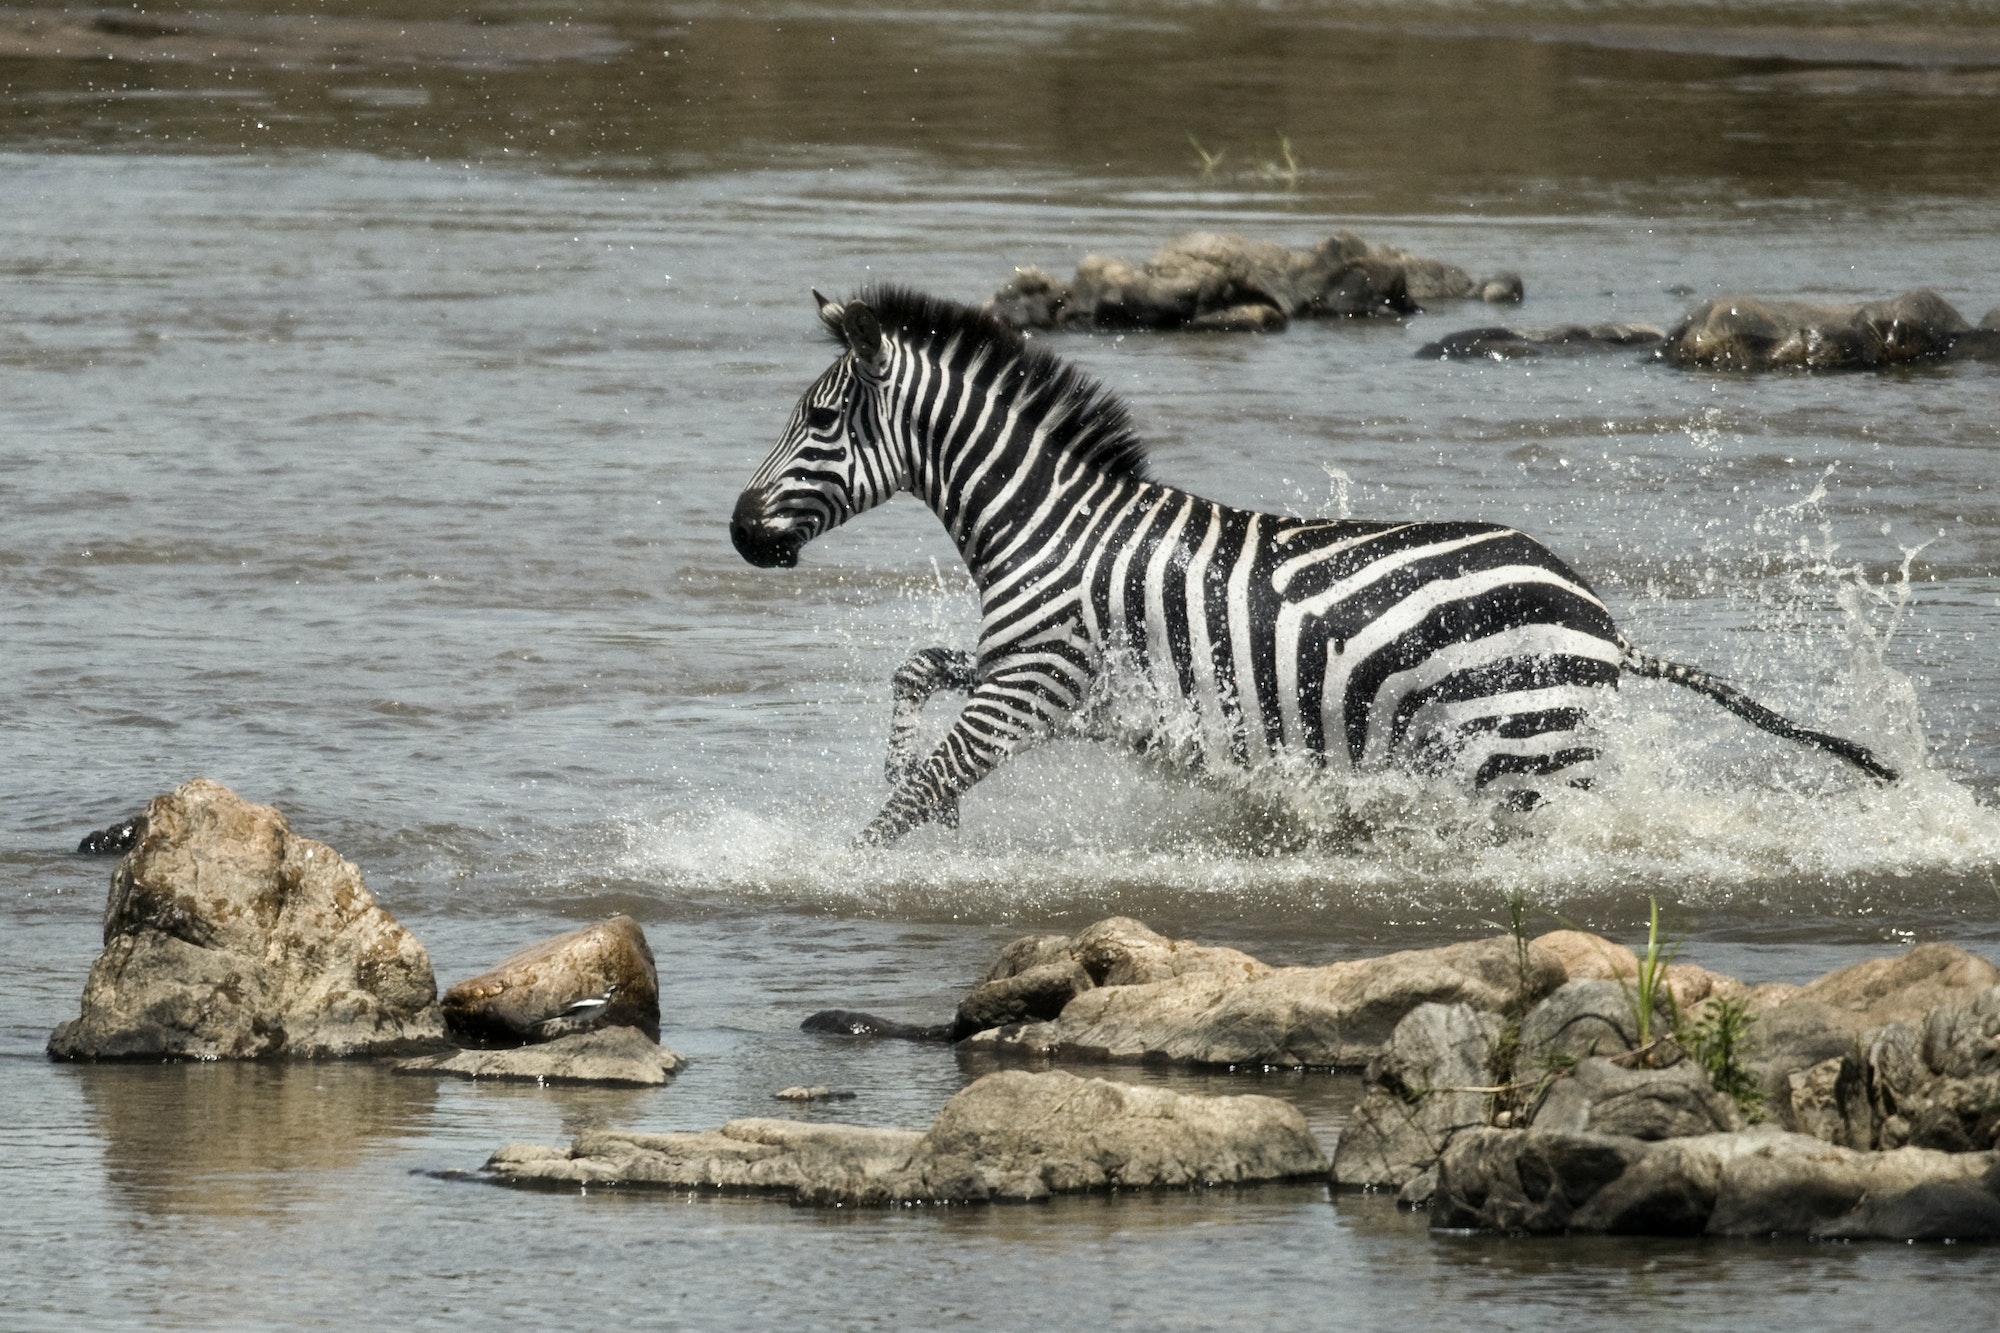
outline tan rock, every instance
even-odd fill
[[[530,946],[511,955],[487,971],[454,985],[442,998],[443,1016],[453,1039],[466,1046],[517,1046],[568,1034],[581,1027],[633,1026],[657,1042],[660,1026],[656,965],[642,929],[631,917],[620,915]],[[606,1002],[574,1022],[564,1016],[578,1001],[608,996]]]
[[[400,1061],[395,1068],[400,1073],[547,1083],[658,1086],[686,1065],[682,1058],[632,1027],[616,1026],[570,1035],[535,1045],[494,1050],[461,1050]]]
[[[115,871],[104,919],[104,950],[89,972],[79,1017],[62,1023],[49,1040],[50,1055],[67,1059],[190,1057],[206,1059],[309,1058],[412,1053],[445,1045],[429,958],[421,944],[372,899],[357,868],[324,844],[297,836],[277,810],[245,801],[220,783],[198,778],[150,802],[143,834]]]
[[[2000,968],[1956,945],[1936,942],[1917,945],[1895,956],[1868,960],[1827,974],[1806,985],[1785,1002],[1813,1001],[1840,1013],[1857,1032],[1895,1021],[1920,1027],[1929,1011],[1940,1006],[1963,1006],[2000,982]]]
[[[1961,315],[1934,292],[1922,288],[1887,300],[1855,305],[1826,305],[1729,295],[1703,304],[1667,335],[1660,356],[1679,365],[1737,369],[1876,367],[1944,357],[1970,328]]]
[[[1614,980],[1635,978],[1638,970],[1637,957],[1630,948],[1599,936],[1578,930],[1564,929],[1535,937],[1534,944],[1552,953],[1563,966],[1567,980]]]
[[[777,1193],[808,1202],[835,1204],[1033,1200],[1057,1193],[1134,1188],[1183,1188],[1324,1175],[1328,1162],[1297,1109],[1278,1099],[1254,1096],[1203,1097],[1052,1072],[1005,1071],[978,1079],[947,1103],[927,1132],[762,1119],[736,1120],[710,1132],[660,1134],[592,1132],[578,1136],[568,1150],[529,1144],[509,1145],[493,1155],[486,1169],[505,1183],[550,1185],[601,1183]]]

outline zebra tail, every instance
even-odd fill
[[[1663,680],[1697,691],[1764,731],[1819,748],[1842,758],[1886,783],[1899,781],[1899,771],[1881,761],[1869,749],[1853,741],[1800,726],[1752,700],[1742,692],[1697,667],[1663,660],[1642,653],[1620,639],[1623,655],[1620,663],[1624,671],[1643,678]]]

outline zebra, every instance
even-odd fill
[[[1016,751],[1065,728],[1092,731],[1092,702],[1109,675],[1135,673],[1198,716],[1196,765],[1254,766],[1279,756],[1456,779],[1519,809],[1532,809],[1551,788],[1589,786],[1599,754],[1587,724],[1623,674],[1689,686],[1764,730],[1831,752],[1887,783],[1899,775],[1862,745],[1794,724],[1696,667],[1659,660],[1631,647],[1588,582],[1534,538],[1500,523],[1295,517],[1232,508],[1151,479],[1146,452],[1117,396],[985,311],[895,286],[878,286],[842,304],[813,293],[840,354],[799,400],[778,443],[741,492],[728,525],[735,550],[756,567],[793,567],[807,541],[906,490],[938,515],[978,587],[982,616],[976,655],[940,647],[919,651],[894,674],[888,798],[858,841],[881,846],[928,822],[955,824],[959,796]],[[925,755],[914,749],[918,709],[940,689],[969,693],[949,732]]]

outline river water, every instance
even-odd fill
[[[823,1117],[920,1125],[978,1069],[940,1049],[810,1038],[796,1023],[828,1004],[937,1019],[1009,938],[1117,913],[1291,963],[1476,937],[1518,888],[1542,914],[1633,940],[1653,896],[1691,959],[1756,980],[1792,980],[1931,938],[2000,957],[2000,369],[1976,363],[1875,375],[1687,375],[1624,356],[1475,365],[1417,361],[1421,343],[1468,325],[1671,319],[1716,292],[1853,301],[1931,285],[1973,319],[2000,302],[2000,16],[1990,4],[994,4],[971,10],[867,4],[513,6],[480,22],[444,5],[359,3],[164,13],[0,9],[0,761],[0,1108],[4,1323],[21,1328],[513,1323],[1162,1326],[1470,1323],[1509,1327],[1986,1321],[2000,1262],[1994,1249],[1434,1237],[1382,1198],[1295,1187],[986,1209],[826,1213],[759,1201],[514,1194],[451,1178],[509,1139],[557,1140],[585,1124],[690,1129],[772,1111],[777,1087],[821,1081],[859,1094]],[[1385,780],[1195,784],[1077,742],[1028,754],[965,799],[963,828],[865,854],[847,846],[881,798],[888,673],[913,646],[972,642],[976,605],[934,518],[904,499],[817,543],[792,572],[742,564],[723,531],[734,496],[827,356],[807,295],[890,279],[977,301],[1024,263],[1066,272],[1087,250],[1141,257],[1179,231],[1217,228],[1304,245],[1340,228],[1527,283],[1519,310],[1446,303],[1400,324],[1303,323],[1276,337],[1058,336],[1050,344],[1125,395],[1164,479],[1233,503],[1297,512],[1498,519],[1534,531],[1594,581],[1639,646],[1716,669],[1784,712],[1874,746],[1911,775],[1885,791],[1660,685],[1623,691],[1600,790],[1506,826],[1458,795]],[[361,864],[376,895],[427,943],[444,985],[543,935],[621,910],[642,921],[660,958],[665,1040],[694,1062],[665,1092],[437,1086],[368,1068],[54,1067],[40,1053],[96,952],[108,864],[71,855],[77,837],[197,773],[223,780]],[[1349,1076],[1132,1072],[1114,1076],[1293,1097],[1330,1141],[1358,1087]]]

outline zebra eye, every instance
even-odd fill
[[[830,406],[815,406],[808,409],[806,416],[807,425],[815,432],[826,432],[837,424],[842,414],[838,408]]]

